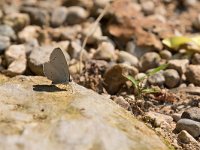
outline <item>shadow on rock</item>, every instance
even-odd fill
[[[65,89],[61,89],[57,87],[54,85],[33,85],[33,89],[34,91],[43,92],[53,92],[66,91]]]

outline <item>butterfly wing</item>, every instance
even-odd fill
[[[43,70],[46,77],[51,80],[53,84],[64,83],[68,83],[70,80],[70,76],[67,62],[63,53],[61,49],[59,48],[55,48],[51,54],[50,57],[50,61],[44,64],[43,66]]]

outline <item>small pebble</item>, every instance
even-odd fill
[[[191,107],[193,108],[190,108],[184,111],[182,114],[181,118],[185,118],[200,122],[200,108],[196,107]]]

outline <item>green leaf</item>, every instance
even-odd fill
[[[174,49],[178,49],[181,45],[186,44],[192,41],[191,38],[190,38],[183,36],[174,36],[170,38],[168,38],[163,40],[162,43],[170,48]]]
[[[148,89],[144,89],[143,88],[142,93],[148,94],[155,93],[159,93],[161,91],[159,89],[153,88],[146,88]]]
[[[153,69],[147,73],[147,75],[148,77],[153,75],[158,72],[167,68],[168,64],[162,64],[164,65],[160,65],[159,67]]]
[[[131,81],[135,88],[137,88],[138,87],[139,81],[133,78],[132,76],[128,75],[122,75],[125,77],[129,80]]]

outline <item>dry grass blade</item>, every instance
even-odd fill
[[[79,72],[81,75],[82,69],[81,70],[82,66],[81,67],[82,63],[83,51],[85,47],[89,37],[94,33],[96,29],[98,24],[105,14],[110,6],[110,3],[108,3],[105,7],[101,13],[95,21],[93,25],[92,23],[92,27],[91,30],[86,36],[81,47],[79,58],[79,62],[80,60],[79,65]]]

